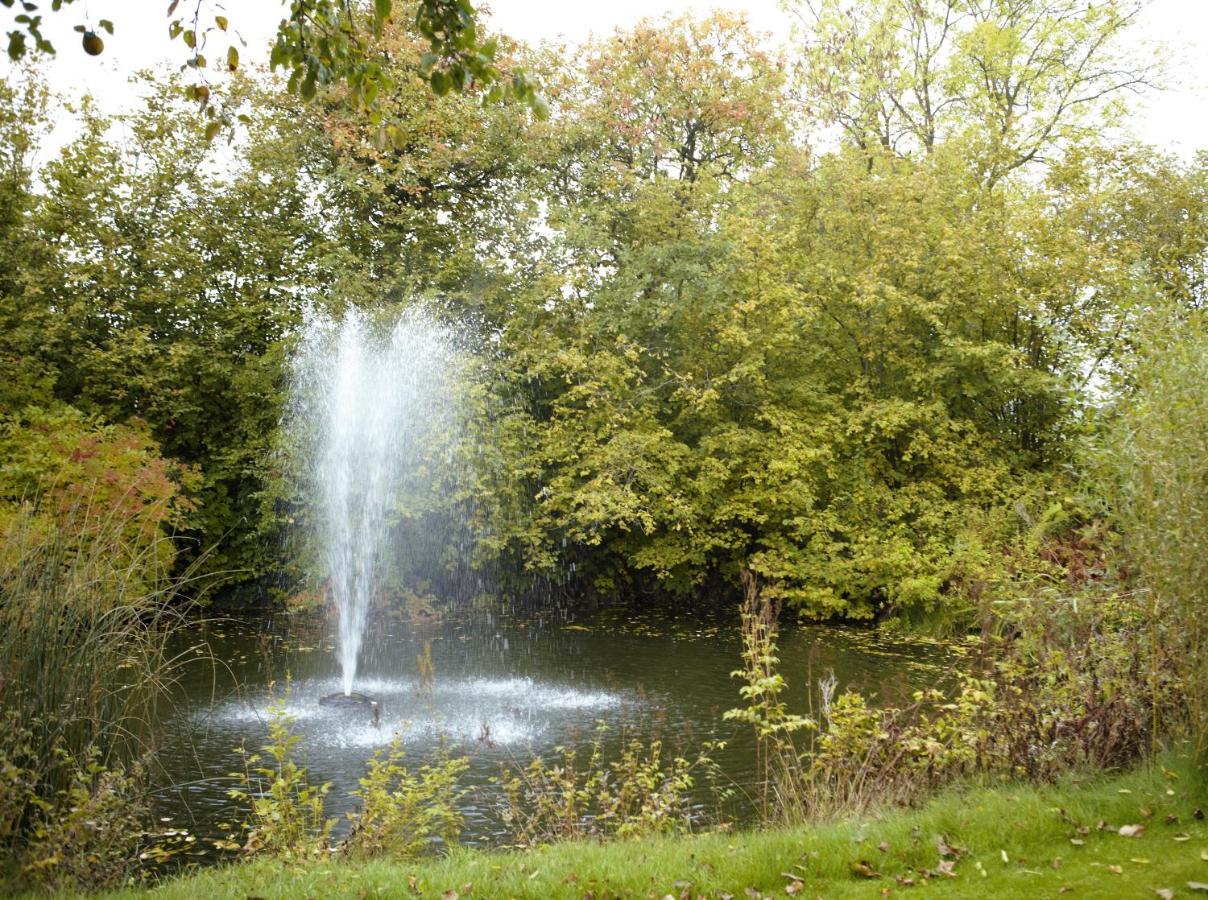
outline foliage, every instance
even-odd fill
[[[635,738],[623,743],[617,758],[605,764],[603,742],[606,726],[600,722],[583,761],[581,748],[555,747],[556,759],[550,763],[537,756],[526,767],[504,772],[499,780],[503,802],[502,817],[514,843],[522,847],[586,837],[635,837],[682,832],[691,828],[694,818],[689,795],[698,775],[712,768],[711,745],[703,746],[694,759],[677,756],[665,760],[662,741],[657,738],[645,744]]]
[[[886,803],[909,803],[963,776],[988,774],[1006,778],[1053,779],[1073,770],[1121,768],[1158,749],[1157,737],[1176,732],[1182,712],[1182,685],[1179,670],[1166,655],[1165,631],[1175,623],[1138,593],[1093,584],[1072,595],[1030,586],[1034,593],[998,603],[995,622],[1000,632],[967,639],[965,670],[948,684],[917,692],[912,703],[903,707],[879,706],[853,691],[836,695],[837,684],[829,677],[820,683],[820,719],[801,742],[790,731],[773,729],[785,714],[763,693],[742,692],[747,705],[729,716],[755,723],[775,764],[766,774],[764,806],[771,818],[791,822],[839,813],[848,814]],[[784,684],[774,665],[775,642],[764,637],[760,667],[746,674],[777,693]]]
[[[229,790],[230,798],[248,804],[250,818],[246,825],[246,839],[242,850],[248,854],[265,854],[299,860],[315,857],[328,850],[329,837],[336,820],[325,817],[324,800],[331,787],[330,782],[315,787],[309,783],[306,770],[295,759],[300,738],[290,730],[291,720],[281,699],[270,710],[268,742],[259,753],[250,754],[242,749],[243,769],[231,776],[239,780],[241,787]]]
[[[388,855],[395,859],[418,856],[435,840],[451,846],[457,842],[464,818],[457,804],[462,792],[457,787],[458,778],[468,767],[469,761],[442,753],[413,772],[401,765],[404,755],[401,738],[396,735],[388,748],[375,753],[355,795],[360,801],[360,810],[350,814],[350,832],[340,845],[344,853],[357,857]]]
[[[86,759],[96,750],[102,764],[129,762],[142,755],[160,704],[181,664],[168,653],[166,639],[182,612],[167,610],[180,585],[163,577],[143,594],[139,587],[148,572],[156,571],[143,556],[122,560],[111,555],[106,541],[97,541],[85,552],[76,552],[74,532],[46,535],[40,531],[10,533],[5,540],[5,557],[17,563],[0,582],[0,697],[5,711],[35,729],[37,742],[21,754],[36,762],[37,796],[47,800],[69,780],[62,760]],[[123,578],[114,572],[115,566],[128,574]],[[8,735],[21,745],[20,735]]]
[[[544,116],[546,107],[533,77],[520,69],[505,73],[496,64],[497,41],[480,38],[478,16],[470,0],[417,0],[413,3],[377,0],[367,4],[353,0],[295,0],[280,23],[270,57],[270,67],[289,71],[288,90],[310,101],[320,88],[343,84],[351,104],[373,117],[381,117],[375,101],[394,87],[385,67],[387,59],[373,43],[396,14],[413,20],[415,30],[425,39],[428,50],[419,69],[437,95],[486,88],[488,99],[516,98]],[[205,138],[211,139],[230,118],[209,106],[210,89],[205,76],[207,42],[226,36],[233,26],[222,3],[193,3],[188,15],[177,15],[181,0],[171,0],[167,10],[169,37],[179,38],[188,50],[187,67],[201,74],[201,81],[190,90],[210,117]],[[8,32],[7,56],[16,61],[26,55],[30,37],[37,52],[54,55],[57,49],[41,32],[46,3],[21,0],[22,11],[14,17],[15,28]],[[104,43],[95,32],[85,9],[86,22],[74,29],[84,35],[84,51],[94,56],[103,53]],[[236,40],[228,40],[221,67],[233,73],[240,68],[239,45],[245,43],[235,30]],[[50,11],[56,13],[76,0],[50,0]],[[113,35],[115,23],[100,18],[95,27]],[[16,0],[0,0],[0,5],[11,8]]]
[[[724,718],[752,725],[756,740],[757,766],[763,787],[761,791],[761,814],[765,819],[771,816],[773,798],[778,809],[785,810],[796,802],[793,783],[799,766],[798,732],[817,728],[818,724],[812,718],[790,713],[782,696],[788,684],[780,673],[777,644],[780,604],[760,592],[755,575],[745,570],[742,574],[745,592],[742,610],[743,668],[733,671],[731,677],[740,678],[745,682],[738,691],[746,705],[725,711]]]
[[[431,467],[435,489],[420,510],[399,497],[395,537],[425,551],[410,580],[430,579],[436,592],[470,582],[465,570],[498,573],[506,591],[566,580],[569,590],[679,596],[738,589],[745,568],[788,610],[820,618],[934,618],[967,625],[999,551],[1032,526],[1014,511],[1069,485],[1100,393],[1124,386],[1147,311],[1158,300],[1197,305],[1208,244],[1208,167],[1101,140],[1094,125],[1117,118],[1126,92],[1152,75],[1117,52],[1135,11],[1131,2],[870,3],[845,16],[847,4],[825,0],[802,11],[810,34],[778,52],[734,14],[647,22],[577,48],[526,49],[501,38],[492,65],[544,69],[553,116],[537,123],[513,104],[485,106],[458,92],[433,93],[430,37],[457,28],[407,26],[400,8],[322,5],[320,31],[356,17],[333,61],[365,36],[359,108],[317,79],[309,105],[240,70],[232,77],[228,105],[258,112],[226,160],[188,126],[188,105],[171,82],[148,81],[145,109],[111,120],[85,105],[79,137],[32,176],[32,153],[46,118],[36,81],[5,87],[0,119],[13,148],[0,218],[0,356],[15,374],[0,390],[5,413],[68,404],[99,425],[146,428],[166,458],[197,469],[179,564],[191,562],[194,547],[220,544],[207,565],[292,588],[308,559],[281,540],[310,516],[283,471],[279,425],[292,334],[306,304],[371,306],[387,316],[420,301],[462,328],[477,351],[464,389],[466,420]],[[821,139],[834,122],[845,127],[837,147]]]
[[[69,510],[61,519],[11,518],[0,542],[0,558],[5,562],[0,591],[0,853],[26,868],[24,879],[56,888],[115,885],[139,864],[139,850],[151,847],[142,834],[146,827],[146,760],[153,752],[164,704],[187,659],[202,660],[205,648],[191,647],[179,657],[169,651],[169,637],[185,612],[177,600],[182,582],[168,578],[162,564],[163,552],[154,542],[144,542],[139,553],[127,546],[141,512],[121,509],[104,519],[81,541],[80,517]]]
[[[951,143],[968,159],[983,182],[992,185],[1016,169],[1061,153],[1066,146],[1098,134],[1106,122],[1119,121],[1125,107],[1117,101],[1123,92],[1139,90],[1153,81],[1159,66],[1128,57],[1119,45],[1143,4],[1138,2],[1091,3],[1080,0],[994,0],[970,3],[954,0],[899,3],[892,0],[802,0],[794,6],[801,12],[805,94],[818,117],[840,126],[848,139],[864,153],[934,153]]]
[[[1182,676],[1198,752],[1208,752],[1208,681],[1202,664],[1208,643],[1202,620],[1208,582],[1208,562],[1202,549],[1208,544],[1208,378],[1208,325],[1203,308],[1156,309],[1142,333],[1135,366],[1129,372],[1136,388],[1122,399],[1100,455],[1100,470],[1122,534],[1126,560],[1150,594],[1153,607],[1172,617],[1157,637],[1165,663],[1173,666]]]
[[[86,418],[73,408],[60,405],[48,410],[28,408],[0,425],[0,533],[6,538],[0,558],[0,579],[14,577],[14,570],[26,564],[31,544],[66,539],[70,543],[61,549],[69,566],[76,556],[111,555],[114,576],[123,580],[134,579],[127,592],[150,592],[153,585],[171,571],[176,552],[168,533],[183,525],[193,505],[181,494],[197,483],[192,471],[162,458],[159,447],[137,420],[126,426],[102,425]],[[113,602],[121,602],[121,586],[111,583]],[[102,599],[105,591],[97,590],[89,599]]]
[[[33,884],[57,893],[67,889],[111,889],[124,883],[137,869],[150,821],[150,814],[145,794],[145,772],[137,765],[127,773],[121,768],[107,768],[96,762],[94,750],[92,761],[80,763],[72,774],[71,785],[52,803],[39,800],[40,816],[24,859],[24,871]]]
[[[155,896],[175,900],[200,896],[241,900],[249,896],[310,897],[319,883],[328,894],[398,894],[401,885],[422,896],[449,894],[546,900],[580,900],[587,891],[600,896],[744,897],[820,896],[854,900],[883,893],[960,898],[1051,896],[1075,886],[1091,896],[1148,896],[1161,887],[1179,894],[1187,881],[1202,880],[1205,863],[1199,856],[1208,837],[1208,824],[1193,815],[1204,803],[1187,758],[1170,754],[1128,773],[1080,773],[1052,784],[1001,784],[995,780],[958,786],[914,809],[879,810],[877,815],[844,821],[748,831],[646,839],[639,847],[631,843],[564,842],[522,853],[468,851],[430,860],[301,867],[265,859],[238,866],[202,869],[156,885]],[[1146,826],[1137,838],[1122,837],[1117,830],[1128,823]],[[112,896],[124,898],[148,897],[144,890],[128,890]]]

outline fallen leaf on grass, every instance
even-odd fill
[[[1185,832],[1183,832],[1173,836],[1172,840],[1179,842],[1183,842],[1191,840],[1191,835]]]
[[[1155,889],[1154,893],[1163,900],[1173,900],[1174,892],[1168,888],[1163,888],[1161,889]]]
[[[794,895],[800,893],[803,889],[803,884],[800,882],[792,882],[785,886],[785,893],[789,895]]]
[[[937,850],[941,857],[953,857],[958,858],[962,853],[962,849],[952,844],[946,835],[936,835],[936,840]]]
[[[866,860],[859,860],[850,864],[850,868],[852,873],[860,877],[867,878],[877,878],[881,877],[879,872]]]
[[[882,852],[887,852],[891,849],[891,845],[887,842],[882,841],[878,846],[877,849]]]
[[[1125,837],[1133,838],[1141,836],[1145,830],[1145,826],[1138,824],[1122,825],[1118,831],[1119,835]]]
[[[1117,865],[1108,865],[1107,869],[1110,873],[1119,875],[1123,874],[1123,870],[1121,866]]]
[[[1196,891],[1208,892],[1208,884],[1194,881],[1189,881],[1185,884],[1189,890]]]
[[[1051,860],[1050,867],[1055,870],[1061,868],[1063,862],[1061,857],[1055,857]]]
[[[1070,843],[1075,846],[1083,846],[1085,843],[1085,841],[1077,838],[1071,838]]]
[[[459,900],[459,893],[455,890],[451,889],[442,893],[441,900]]]
[[[955,864],[955,860],[940,860],[937,865],[937,872],[946,876],[954,878],[958,877],[954,870]]]

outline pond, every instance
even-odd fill
[[[185,668],[156,758],[159,782],[157,815],[172,827],[188,829],[204,846],[243,815],[228,795],[241,762],[239,746],[257,751],[265,741],[270,706],[282,701],[300,738],[299,756],[314,783],[330,782],[329,813],[337,816],[355,807],[354,791],[371,755],[401,734],[410,764],[419,764],[443,743],[467,757],[464,843],[482,845],[504,841],[493,780],[505,766],[525,763],[560,746],[587,742],[602,723],[606,752],[615,752],[623,739],[660,737],[668,749],[690,755],[707,740],[725,740],[726,747],[713,755],[734,795],[729,812],[740,820],[751,812],[756,780],[753,740],[748,727],[722,720],[724,711],[738,705],[740,637],[737,614],[659,614],[610,607],[590,614],[564,611],[501,616],[483,610],[423,623],[381,618],[372,626],[356,688],[379,699],[382,718],[375,724],[367,710],[320,706],[319,697],[340,690],[340,674],[328,628],[314,618],[255,621],[216,620],[180,636],[180,651],[198,656],[198,662]],[[853,687],[885,704],[951,678],[955,655],[939,643],[882,635],[873,629],[790,624],[780,635],[781,670],[789,684],[789,706],[802,713],[812,706],[810,686],[832,670],[842,688]],[[201,661],[203,643],[216,662]],[[430,665],[430,678],[421,678],[420,669]],[[701,785],[699,803],[710,803]]]

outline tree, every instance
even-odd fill
[[[288,90],[310,101],[323,89],[342,85],[348,102],[373,120],[381,118],[379,99],[394,88],[387,58],[377,40],[396,15],[410,18],[417,33],[426,41],[428,51],[419,59],[417,67],[435,93],[485,91],[485,99],[493,101],[508,97],[524,102],[540,116],[547,111],[535,81],[520,67],[501,68],[496,58],[499,41],[482,36],[476,12],[470,0],[372,0],[291,0],[287,15],[281,20],[270,56],[270,67],[288,72]],[[185,67],[197,72],[200,80],[191,87],[191,95],[208,114],[207,137],[212,137],[232,120],[228,111],[210,105],[211,87],[206,78],[208,40],[231,31],[231,23],[222,5],[199,0],[179,16],[180,0],[170,0],[167,10],[169,36],[182,41],[189,52]],[[14,17],[15,28],[8,32],[8,56],[15,61],[28,53],[30,39],[37,52],[53,54],[57,51],[41,30],[45,10],[57,13],[77,0],[21,0],[21,12]],[[96,56],[104,50],[103,40],[88,23],[75,26],[83,36],[83,51]],[[228,40],[222,67],[234,73],[240,66],[238,42]],[[96,28],[112,34],[116,26],[109,20],[99,20]],[[13,9],[17,0],[0,0],[0,5]]]
[[[812,111],[822,120],[837,123],[850,141],[866,151],[881,149],[897,153],[934,152],[944,140],[957,140],[984,182],[991,185],[1023,166],[1050,158],[1062,148],[1098,134],[1121,116],[1122,107],[1113,101],[1152,82],[1158,67],[1128,59],[1119,44],[1143,5],[1142,0],[870,0],[804,0],[797,7],[805,43],[804,81]]]

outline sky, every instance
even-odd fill
[[[167,37],[166,0],[79,0],[58,14],[47,13],[47,34],[60,52],[43,65],[54,88],[70,97],[90,89],[106,111],[120,111],[138,101],[126,78],[140,68],[182,63],[187,51],[180,41],[172,42]],[[1168,88],[1143,96],[1128,128],[1135,136],[1157,146],[1186,154],[1208,147],[1208,0],[1151,0],[1136,30],[1134,49],[1145,55],[1163,46],[1172,59]],[[714,8],[743,12],[755,28],[768,33],[772,41],[791,41],[790,20],[775,0],[612,0],[590,3],[561,0],[492,0],[489,22],[494,29],[532,43],[548,39],[574,42],[632,25],[643,18],[682,13],[704,14]],[[245,63],[265,62],[268,44],[284,8],[281,0],[203,0],[211,20],[214,13],[225,13],[246,43],[240,54]],[[115,35],[102,35],[106,43],[105,53],[95,58],[83,54],[73,25],[109,18],[117,25]],[[72,122],[65,119],[56,129],[51,145],[69,141]],[[15,11],[0,9],[0,30],[9,31]],[[226,51],[222,42],[210,56],[220,58]],[[7,62],[0,64],[0,72],[7,72]]]

